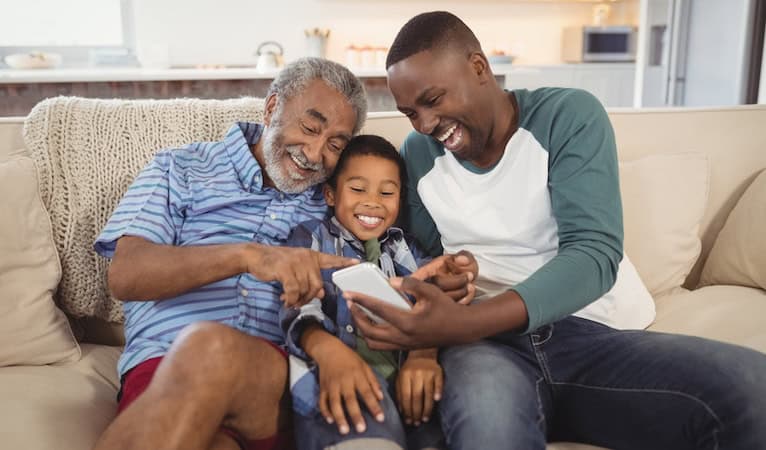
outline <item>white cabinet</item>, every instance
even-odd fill
[[[522,67],[511,68],[506,75],[506,89],[535,89],[541,87],[574,87],[574,71],[572,66],[520,66]]]
[[[582,64],[539,66],[522,66],[510,67],[505,73],[505,88],[510,89],[533,89],[541,87],[573,87],[583,89],[592,93],[607,107],[632,107],[633,100],[635,71],[635,65],[619,63],[607,64],[599,64]]]

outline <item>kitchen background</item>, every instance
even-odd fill
[[[682,104],[734,104],[757,100],[758,85],[764,83],[761,68],[763,32],[762,0],[486,0],[470,1],[444,0],[293,0],[269,1],[237,0],[2,0],[0,7],[0,56],[27,55],[34,51],[44,51],[56,69],[25,70],[0,65],[0,115],[23,115],[42,97],[64,94],[104,97],[161,98],[179,96],[220,97],[263,94],[279,63],[322,51],[315,36],[329,32],[323,51],[326,57],[350,65],[366,81],[372,110],[390,110],[395,108],[385,86],[385,72],[381,66],[386,47],[406,20],[419,12],[444,8],[458,15],[474,30],[493,63],[494,74],[509,88],[555,85],[579,87],[593,91],[606,106],[652,106]],[[565,63],[562,54],[565,28],[595,25],[635,27],[635,62]],[[686,102],[680,86],[691,73],[702,74],[702,86],[723,95],[690,97],[695,102]],[[262,46],[260,57],[255,53],[261,43],[274,40],[283,48],[281,62],[271,54],[281,53],[276,45]],[[738,82],[732,84],[732,76],[721,77],[718,68],[736,72]],[[91,48],[63,48],[49,45],[78,43]],[[755,97],[745,86],[755,77]],[[721,68],[721,58],[736,61]],[[703,75],[708,71],[716,72],[708,79]],[[686,33],[681,45],[676,38]],[[707,64],[694,63],[707,57]],[[692,49],[677,57],[680,50]]]

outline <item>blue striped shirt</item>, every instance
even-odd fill
[[[96,252],[111,259],[118,239],[127,235],[140,237],[157,244],[184,246],[255,242],[271,245],[283,245],[293,227],[305,220],[326,218],[327,209],[320,187],[313,187],[300,194],[285,194],[264,185],[262,171],[249,148],[260,139],[263,128],[260,124],[238,123],[231,127],[222,141],[193,143],[180,148],[163,150],[143,169],[128,190],[95,243]],[[176,297],[157,301],[128,301],[124,302],[126,346],[118,365],[120,376],[144,360],[165,354],[181,329],[192,323],[205,320],[222,323],[251,335],[264,338],[282,346],[286,342],[279,321],[281,286],[275,282],[263,282],[248,274],[240,274],[202,287]]]

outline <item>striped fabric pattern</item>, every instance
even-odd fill
[[[260,124],[242,122],[232,126],[221,142],[198,142],[180,148],[163,150],[142,171],[130,187],[95,243],[97,253],[109,258],[113,256],[117,240],[124,235],[138,236],[154,243],[181,246],[255,242],[271,245],[283,245],[293,227],[304,221],[324,218],[328,212],[320,188],[315,187],[299,194],[285,194],[263,184],[263,174],[249,147],[260,139],[263,129]],[[124,302],[126,346],[118,365],[120,376],[146,359],[165,355],[181,328],[198,321],[213,321],[231,326],[250,335],[262,337],[282,346],[285,340],[278,319],[281,288],[279,284],[260,281],[250,274],[241,274],[200,288],[177,297],[158,301]]]

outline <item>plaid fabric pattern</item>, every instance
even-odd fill
[[[290,354],[290,380],[294,411],[304,415],[313,414],[316,410],[319,391],[317,368],[300,346],[300,338],[306,325],[312,323],[318,323],[328,332],[336,336],[345,344],[351,348],[356,348],[356,333],[351,314],[342,298],[340,290],[332,282],[331,276],[335,269],[322,270],[322,275],[325,293],[325,299],[315,299],[298,309],[282,308],[280,315],[280,322],[285,333],[288,350]],[[334,216],[328,220],[314,220],[300,224],[292,233],[286,244],[290,246],[310,248],[317,251],[365,260],[364,244],[340,224]],[[380,239],[381,245],[380,267],[387,276],[408,276],[422,265],[428,262],[431,258],[415,246],[414,242],[407,238],[401,229],[392,226]]]

